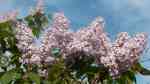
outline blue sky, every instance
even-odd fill
[[[85,26],[93,20],[96,16],[103,16],[106,22],[105,29],[108,33],[111,38],[114,39],[118,32],[128,32],[132,35],[136,33],[137,32],[145,32],[149,34],[150,37],[150,10],[149,12],[150,6],[150,0],[45,0],[45,4],[46,12],[49,13],[60,11],[64,11],[65,15],[71,20],[71,24],[73,29],[76,30],[84,26]],[[10,10],[17,9],[20,11],[20,16],[26,16],[28,13],[29,9],[35,5],[36,0],[0,0],[0,13],[3,13]],[[147,77],[139,75],[137,76],[138,82],[138,84],[150,84],[150,77]],[[150,58],[150,56],[148,56],[150,53],[150,51],[146,52],[143,57],[142,60]],[[148,68],[150,69],[150,62],[144,62],[143,65]],[[150,41],[149,39],[149,43],[150,45]]]

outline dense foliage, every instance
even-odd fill
[[[5,20],[0,21],[0,84],[132,84],[136,83],[136,79],[135,75],[138,74],[146,75],[150,75],[150,71],[145,68],[138,62],[139,58],[135,60],[134,61],[131,66],[126,69],[128,70],[123,71],[115,76],[110,74],[110,69],[109,65],[108,67],[103,63],[97,62],[99,61],[94,59],[98,57],[96,56],[86,56],[88,55],[84,52],[84,50],[80,52],[69,53],[69,57],[64,56],[62,56],[67,54],[62,54],[62,53],[60,49],[64,47],[55,48],[51,49],[51,54],[49,52],[48,54],[52,55],[52,58],[46,58],[37,62],[36,57],[40,55],[45,57],[45,53],[41,53],[37,55],[37,53],[32,53],[35,50],[30,49],[32,54],[36,54],[35,58],[30,57],[33,59],[29,62],[27,62],[23,56],[27,54],[28,56],[28,53],[23,51],[26,46],[22,46],[24,42],[26,42],[27,39],[31,40],[31,45],[32,43],[32,36],[31,34],[31,39],[27,38],[22,38],[16,35],[20,35],[24,32],[28,32],[25,34],[28,35],[30,34],[27,34],[32,32],[34,38],[36,39],[40,39],[40,36],[43,31],[49,26],[47,25],[51,25],[52,19],[51,15],[48,15],[44,13],[43,14],[41,0],[39,0],[35,12],[23,18],[14,19],[16,13],[8,15],[7,16],[7,17],[2,18]],[[55,24],[58,24],[56,25],[52,25],[52,26],[57,28],[58,25],[59,28],[66,27],[68,25],[64,25],[61,27],[61,24],[56,20]],[[23,28],[27,25],[32,31]],[[118,67],[122,68],[126,68],[124,64]],[[44,46],[43,50],[49,46],[49,44],[48,44]],[[17,27],[18,27],[23,30],[16,31]],[[89,32],[84,30],[80,32],[84,34],[86,34],[83,32]],[[82,36],[77,31],[78,37]],[[48,59],[52,61],[53,62],[45,61]],[[53,21],[54,20],[58,17],[54,17]],[[93,23],[89,26],[91,27],[94,23]],[[37,50],[36,52],[41,52]],[[87,54],[90,55],[94,55],[92,54]],[[110,58],[106,58],[104,59],[108,59]]]

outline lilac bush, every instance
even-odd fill
[[[16,34],[16,38],[18,41],[17,47],[19,48],[23,55],[22,56],[21,60],[23,60],[22,63],[30,63],[39,64],[42,62],[47,63],[45,62],[50,62],[54,61],[54,59],[51,52],[53,48],[60,48],[60,52],[64,58],[65,60],[69,54],[71,54],[77,52],[83,52],[88,56],[90,55],[96,58],[98,64],[104,64],[104,66],[108,67],[110,72],[111,76],[119,75],[120,72],[128,70],[131,66],[139,60],[140,56],[145,48],[147,41],[147,35],[144,33],[140,33],[135,35],[135,37],[131,38],[126,31],[119,34],[117,40],[113,43],[111,43],[110,39],[104,31],[103,26],[103,24],[100,17],[96,18],[89,26],[82,29],[76,32],[70,32],[68,31],[69,25],[69,20],[65,17],[63,13],[55,13],[53,17],[53,22],[49,29],[45,34],[41,43],[42,43],[40,47],[36,46],[32,32],[32,31],[26,24],[22,23],[17,23]]]
[[[94,72],[94,75],[92,79],[93,80],[88,83],[92,84],[98,84],[95,80],[102,79],[99,75],[97,79],[97,74],[98,76],[101,71],[100,67],[102,64],[104,69],[105,67],[106,72],[102,74],[108,74],[112,81],[122,77],[122,74],[127,72],[131,69],[135,70],[134,66],[138,64],[142,54],[146,47],[148,36],[146,33],[139,33],[134,36],[133,37],[129,36],[127,32],[123,32],[119,33],[115,41],[113,43],[104,30],[105,21],[102,17],[98,17],[91,22],[87,27],[82,28],[76,32],[69,31],[70,26],[70,22],[64,14],[63,12],[57,12],[52,15],[52,22],[46,31],[39,30],[43,32],[40,39],[35,36],[33,32],[34,31],[32,27],[37,27],[39,23],[35,21],[40,16],[40,21],[44,13],[44,5],[42,0],[38,0],[38,2],[34,12],[30,15],[21,20],[16,18],[18,12],[12,12],[0,17],[0,25],[6,24],[12,26],[11,32],[14,36],[13,44],[13,49],[9,51],[13,53],[15,52],[12,50],[17,50],[18,54],[13,56],[18,56],[16,64],[23,70],[20,74],[20,68],[18,72],[14,72],[23,76],[19,79],[24,81],[27,80],[26,76],[30,78],[31,75],[35,77],[35,76],[39,76],[39,79],[44,80],[53,80],[48,76],[52,76],[56,73],[59,74],[63,72],[65,75],[67,77],[71,75],[76,76],[77,71],[68,66],[83,67],[85,65],[81,66],[75,65],[85,61],[82,60],[88,60],[84,65],[89,64],[87,70],[89,69],[89,65],[93,64],[96,65],[92,70],[96,68],[97,72]],[[2,43],[3,43],[3,38],[9,38],[4,36],[0,43],[0,49],[4,49],[1,53],[6,52]],[[55,80],[60,78],[64,80],[62,75],[54,76]],[[140,65],[137,66],[141,68],[136,69],[143,73]],[[31,80],[38,84],[39,84],[39,80]],[[39,39],[40,43],[36,43],[35,39]],[[30,72],[38,73],[36,75],[32,73],[30,74],[26,74]],[[68,83],[74,84],[72,79],[69,80],[72,81]],[[81,77],[88,74],[85,72]],[[7,33],[0,29],[0,33],[1,32]],[[34,70],[34,66],[36,66],[36,70]],[[5,79],[2,75],[1,79]],[[89,62],[93,59],[92,63]],[[12,45],[9,42],[8,45]],[[57,53],[60,56],[56,56]],[[59,82],[55,84],[60,84]],[[104,78],[104,80],[108,78]],[[54,84],[54,82],[50,82]],[[41,23],[42,25],[42,20]],[[72,71],[67,71],[70,70]],[[17,77],[16,80],[17,82]]]

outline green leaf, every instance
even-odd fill
[[[60,48],[53,48],[51,52],[54,56],[58,57],[60,53]]]
[[[39,38],[40,32],[41,30],[38,28],[34,28],[33,26],[32,31],[33,35],[37,37],[38,38]]]
[[[131,84],[131,82],[136,84],[136,80],[135,73],[133,71],[129,70],[130,71],[125,72],[125,76],[127,77],[128,82],[130,82]]]
[[[127,84],[127,81],[125,80],[127,80],[125,76],[121,76],[120,78],[115,80],[115,82],[114,80],[115,84]]]
[[[49,84],[70,84],[70,81],[74,79],[73,78],[71,74],[70,73],[70,69],[67,69],[64,62],[64,59],[59,58],[58,62],[57,60],[56,63],[51,66],[49,70],[48,76],[48,80],[52,83]]]
[[[49,81],[45,80],[43,80],[42,84],[51,84]]]
[[[109,84],[113,84],[113,83],[114,82],[114,84],[132,84],[136,84],[136,80],[135,73],[131,70],[129,70],[127,71],[123,73],[122,73],[120,77],[116,79],[112,82],[113,81],[110,82],[109,83]]]
[[[44,28],[48,28],[46,27],[48,24],[48,17],[44,14],[38,13],[33,14],[35,15],[30,15],[24,18],[24,19],[28,25],[32,30],[34,35],[35,35],[38,39],[41,32]]]
[[[146,69],[147,68],[142,68],[140,72],[140,74],[145,75],[150,75],[150,70]]]
[[[36,84],[40,84],[40,77],[37,73],[31,72],[27,74],[29,75],[28,76],[30,80]]]
[[[133,70],[143,75],[150,75],[150,70],[149,70],[145,68],[139,63],[135,64],[132,68],[132,70]]]
[[[12,72],[6,72],[0,79],[0,83],[3,84],[8,84],[13,80],[20,79],[21,78],[21,74],[20,73]]]

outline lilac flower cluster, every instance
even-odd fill
[[[84,52],[88,55],[89,53],[89,55],[91,54],[95,54],[95,55],[99,53],[101,48],[100,48],[101,46],[99,45],[101,45],[99,37],[101,34],[101,32],[104,32],[100,29],[102,29],[100,24],[98,24],[102,22],[98,19],[97,19],[91,23],[87,28],[84,28],[74,33],[73,40],[67,45],[67,49],[68,49],[70,53],[74,53],[80,51]]]
[[[40,58],[40,54],[38,48],[34,43],[34,37],[32,33],[32,31],[26,24],[21,22],[17,22],[16,27],[17,27],[16,29],[16,33],[15,31],[16,35],[17,36],[15,36],[18,41],[17,43],[17,47],[19,48],[22,53],[22,56],[20,60],[22,63],[28,63],[26,64],[37,62],[35,63],[39,63],[41,59]]]
[[[55,13],[53,17],[53,22],[49,29],[43,36],[43,37],[40,48],[35,45],[34,38],[32,34],[32,31],[26,24],[17,22],[16,34],[16,38],[18,41],[17,46],[20,50],[22,52],[22,56],[20,61],[23,63],[30,63],[37,64],[48,63],[52,63],[55,59],[51,51],[52,51],[53,48],[59,48],[60,50],[61,55],[66,59],[71,56],[72,53],[82,52],[86,54],[86,56],[93,56],[93,58],[95,58],[97,64],[102,64],[109,69],[110,75],[114,77],[117,77],[122,72],[127,70],[135,63],[139,60],[140,56],[140,55],[143,51],[146,45],[147,41],[147,35],[144,33],[140,33],[135,35],[135,37],[130,37],[127,32],[121,32],[117,37],[116,42],[112,43],[107,35],[104,31],[103,26],[104,28],[104,22],[102,18],[101,17],[97,17],[92,23],[85,28],[83,28],[80,30],[76,32],[71,32],[67,31],[69,28],[69,20],[65,17],[63,13]]]
[[[110,55],[114,56],[112,57],[115,58],[115,64],[110,65],[109,67],[110,67],[109,69],[111,73],[112,77],[113,76],[119,75],[122,72],[126,71],[131,67],[132,67],[133,64],[137,63],[140,57],[140,55],[143,51],[145,47],[147,42],[146,43],[147,39],[147,35],[145,33],[141,33],[134,35],[136,36],[131,38],[128,34],[127,32],[121,32],[118,36],[118,37],[115,43],[111,45],[113,46],[109,49],[112,49],[108,52],[110,52]]]
[[[60,52],[64,57],[66,53],[66,47],[65,47],[72,39],[72,35],[73,37],[72,33],[67,31],[69,26],[69,20],[65,17],[63,13],[55,13],[53,16],[53,23],[52,25],[45,34],[44,34],[42,39],[44,39],[40,42],[42,43],[40,47],[40,51],[43,52],[43,59],[47,59],[51,57],[49,56],[53,56],[52,52],[51,51],[55,48],[59,48],[61,51]],[[48,60],[44,60],[47,61],[48,63]]]

